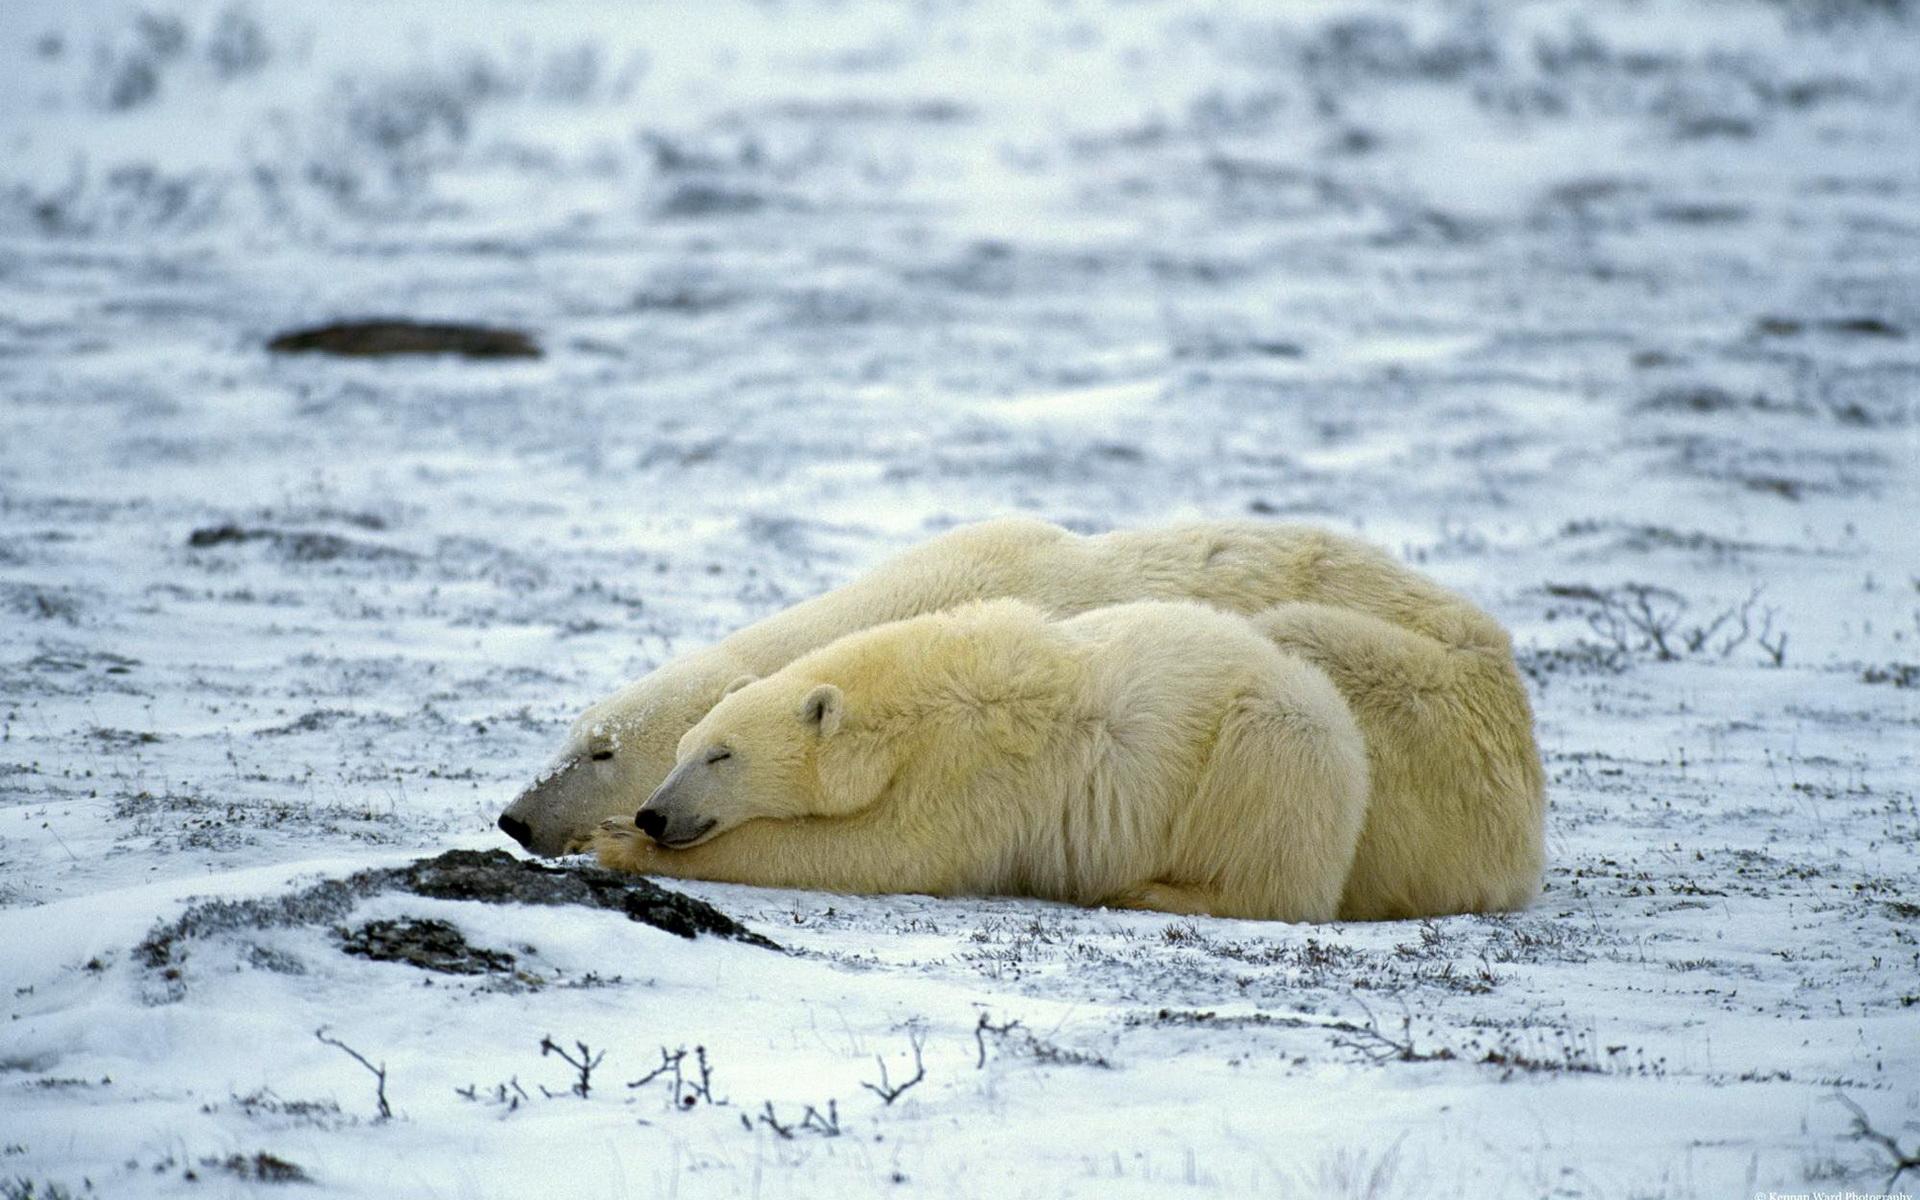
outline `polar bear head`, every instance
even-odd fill
[[[701,843],[749,820],[847,816],[866,808],[877,796],[882,782],[861,758],[871,757],[872,739],[848,728],[849,700],[840,685],[784,671],[767,680],[746,680],[681,739],[675,768],[637,811],[634,824],[661,846],[677,849]]]
[[[1039,651],[1048,629],[1039,610],[1015,601],[996,601],[882,625],[849,635],[763,679],[741,679],[680,741],[675,767],[634,816],[636,826],[663,847],[677,849],[699,844],[750,820],[846,819],[873,807],[904,777],[935,781],[932,791],[952,790],[978,767],[1033,753],[1062,694],[1057,680],[1044,680],[1055,657]]]
[[[521,792],[498,820],[501,829],[533,852],[548,856],[581,849],[597,821],[617,815],[629,817],[675,767],[677,742],[741,676],[739,667],[710,653],[666,666],[592,706],[575,720],[559,753],[533,783]]]

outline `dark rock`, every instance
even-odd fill
[[[757,192],[707,182],[693,181],[679,184],[659,205],[659,212],[665,216],[687,218],[746,215],[760,211],[769,205],[769,198]]]
[[[219,526],[207,527],[194,530],[189,536],[188,543],[191,547],[201,548],[231,543],[243,542],[253,538],[267,536],[264,532],[246,530],[236,525],[230,523]]]
[[[1904,331],[1888,322],[1876,317],[1869,317],[1844,318],[1827,322],[1826,327],[1837,333],[1858,336],[1864,336],[1897,339],[1904,337]]]
[[[466,324],[417,322],[401,319],[379,319],[332,324],[282,333],[268,342],[267,349],[277,353],[316,353],[352,357],[451,354],[469,358],[539,358],[543,352],[530,335],[517,330]]]
[[[1878,317],[1862,316],[1826,319],[1811,323],[1793,318],[1770,316],[1757,320],[1754,327],[1756,334],[1774,337],[1792,337],[1807,332],[1810,327],[1829,333],[1847,336],[1883,338],[1897,340],[1905,337],[1905,330]]]

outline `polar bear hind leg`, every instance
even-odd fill
[[[1230,703],[1191,802],[1173,821],[1169,868],[1126,894],[1119,902],[1183,914],[1295,921],[1334,920],[1365,819],[1368,791],[1366,750],[1356,723],[1325,673],[1303,661],[1276,653],[1272,673],[1256,690]]]
[[[1342,920],[1396,919],[1523,908],[1539,889],[1543,858],[1544,787],[1526,693],[1504,644],[1447,644],[1363,613],[1311,603],[1289,603],[1256,615],[1252,620],[1283,652],[1315,663],[1334,681],[1364,733],[1370,762],[1370,796],[1366,827],[1339,915]]]

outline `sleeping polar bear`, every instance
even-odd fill
[[[1363,849],[1352,866],[1355,883],[1379,877],[1354,916],[1384,917],[1520,905],[1536,890],[1543,857],[1543,783],[1530,712],[1505,632],[1476,607],[1362,542],[1302,526],[1252,522],[1212,523],[1082,537],[1031,519],[1012,519],[963,527],[909,551],[859,581],[762,621],[709,648],[673,661],[583,714],[554,764],[501,818],[502,828],[538,852],[556,853],[582,846],[603,819],[631,816],[674,768],[680,740],[733,686],[777,670],[848,633],[988,597],[1022,598],[1055,618],[1141,599],[1193,600],[1250,617],[1274,645],[1320,667],[1344,697],[1367,742],[1372,814],[1407,805],[1432,814],[1439,825],[1485,823],[1502,846],[1492,864],[1476,851],[1453,854],[1451,841],[1423,842],[1428,829],[1402,823],[1362,842],[1388,858],[1422,855],[1451,859],[1462,897],[1439,904],[1393,892],[1390,869]],[[1521,889],[1472,877],[1479,872],[1527,881]]]

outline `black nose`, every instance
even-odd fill
[[[519,844],[524,847],[529,844],[532,836],[530,827],[526,822],[509,815],[502,815],[498,821],[498,827]]]
[[[642,808],[636,813],[635,825],[652,840],[659,841],[667,829],[667,819],[661,811]]]

